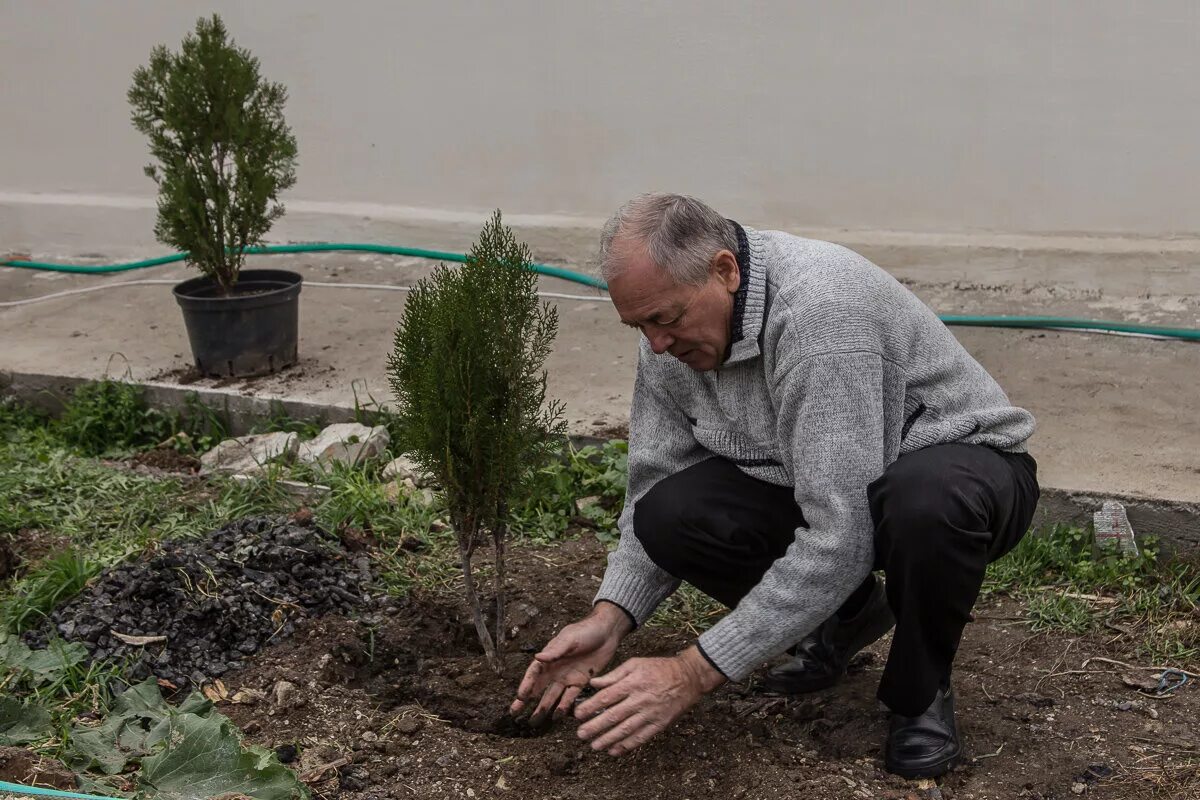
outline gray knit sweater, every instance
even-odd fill
[[[718,370],[699,374],[669,355],[655,356],[642,337],[631,413],[628,497],[619,524],[621,535],[596,598],[619,604],[640,626],[680,582],[651,562],[633,531],[633,506],[658,480],[714,455],[730,460],[749,475],[777,485],[791,486],[809,527],[797,529],[794,541],[738,606],[698,639],[701,651],[727,678],[737,681],[808,634],[833,613],[872,569],[874,533],[865,490],[898,456],[932,445],[957,441],[1021,453],[1035,425],[1029,412],[1011,405],[1004,392],[923,303],[884,271],[844,247],[778,232],[746,230],[740,259],[744,284],[735,301],[731,355]]]

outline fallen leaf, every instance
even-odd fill
[[[15,745],[26,744],[48,738],[54,734],[50,714],[40,706],[32,704],[24,704],[12,697],[0,698],[0,745]]]
[[[114,630],[110,630],[111,636],[127,644],[135,646],[143,646],[160,643],[165,643],[168,638],[164,635],[138,636],[125,634],[120,633]]]
[[[266,693],[261,691],[250,689],[240,689],[231,696],[230,702],[237,704],[254,704],[266,699]]]

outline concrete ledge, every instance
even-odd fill
[[[1155,238],[1069,234],[938,233],[873,230],[820,229],[773,220],[744,220],[755,227],[785,229],[804,236],[837,242],[857,251],[903,280],[916,284],[960,284],[988,288],[1031,288],[1053,286],[1059,292],[1127,296],[1200,296],[1200,238]],[[0,192],[0,254],[29,255],[41,260],[92,258],[122,260],[163,254],[163,248],[153,240],[155,205],[152,197]],[[290,200],[287,215],[273,229],[273,242],[347,241],[392,244],[462,252],[468,250],[489,214],[376,204]],[[505,214],[505,220],[530,247],[539,260],[594,273],[601,218],[547,214]]]
[[[352,407],[318,404],[295,398],[250,396],[230,390],[152,382],[138,383],[143,389],[146,402],[153,408],[182,412],[198,401],[217,414],[231,435],[247,434],[256,425],[277,416],[285,415],[289,418],[323,424],[356,421],[356,410]],[[0,395],[13,397],[22,403],[52,414],[59,414],[77,386],[93,381],[81,377],[0,371]]]
[[[1044,486],[1034,523],[1038,527],[1056,523],[1082,526],[1091,524],[1093,514],[1105,500],[1115,499],[1124,504],[1135,533],[1140,536],[1151,535],[1159,539],[1166,550],[1174,552],[1200,553],[1200,505],[1165,499],[1074,491]],[[229,390],[149,382],[141,384],[146,401],[153,407],[182,412],[197,401],[218,413],[231,434],[237,435],[248,432],[258,423],[282,414],[294,419],[324,424],[356,420],[365,410],[347,406],[314,403],[295,398],[254,397]],[[85,379],[74,377],[0,371],[0,396],[11,396],[22,402],[53,414],[61,412],[65,401]],[[571,439],[580,445],[601,443],[596,437],[574,432]]]
[[[1076,492],[1044,487],[1035,518],[1035,526],[1057,523],[1080,526],[1092,524],[1093,515],[1105,500],[1116,500],[1124,505],[1135,535],[1139,537],[1150,535],[1159,539],[1164,547],[1173,552],[1200,553],[1200,504],[1195,504],[1118,495],[1103,495],[1085,492]]]

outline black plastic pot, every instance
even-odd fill
[[[208,277],[194,278],[176,285],[172,291],[182,310],[196,367],[202,374],[218,377],[248,377],[275,372],[296,362],[298,357],[298,313],[302,276],[293,272],[281,270],[242,270],[233,294],[223,297],[216,283]]]

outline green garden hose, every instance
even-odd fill
[[[1200,329],[1157,326],[1064,317],[986,315],[944,315],[939,318],[947,325],[1036,329],[1067,329],[1200,342]],[[465,264],[468,257],[464,254],[416,248],[364,243],[310,243],[302,244],[249,247],[245,252],[252,255],[346,251],[366,252],[413,257]],[[0,262],[0,266],[18,268],[86,274],[101,274],[128,271],[184,261],[189,256],[185,251],[171,255],[131,262],[105,265],[74,265],[15,260]],[[543,264],[533,264],[531,269],[540,274],[603,290],[607,289],[607,283],[599,278],[575,271]]]
[[[467,262],[467,256],[463,254],[416,248],[360,243],[310,243],[305,244],[261,246],[245,248],[245,254],[252,255],[344,251],[355,251],[414,257],[435,260],[463,263]],[[0,262],[0,266],[86,274],[101,274],[128,271],[179,262],[187,259],[189,253],[181,252],[176,254],[138,261],[106,265],[80,265],[58,264],[15,260]],[[598,278],[557,267],[541,264],[532,264],[533,270],[538,273],[601,289],[607,289],[606,283]]]

